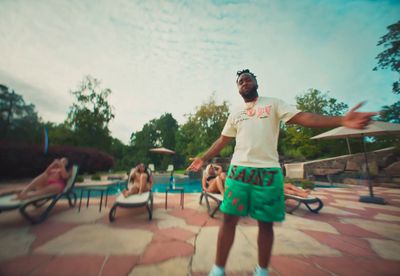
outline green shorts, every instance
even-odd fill
[[[284,180],[281,168],[255,168],[231,165],[228,171],[225,186],[224,198],[220,209],[224,213],[237,216],[245,216],[249,215],[254,219],[265,222],[279,222],[284,220],[285,216],[283,181]]]

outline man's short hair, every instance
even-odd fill
[[[236,82],[238,82],[238,80],[241,75],[246,73],[249,74],[257,81],[256,76],[248,69],[242,69],[244,70],[237,71],[237,77]]]

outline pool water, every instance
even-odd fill
[[[189,179],[182,179],[176,178],[176,187],[184,187],[184,193],[194,193],[201,192],[201,181],[198,179],[191,180]],[[152,191],[159,193],[165,193],[166,189],[170,184],[168,178],[163,179],[157,179],[163,181],[161,182],[157,181],[153,186]],[[121,193],[126,187],[127,181],[122,181],[110,187],[108,195],[116,195]],[[98,191],[91,191],[90,196],[93,197],[99,197],[102,193]],[[79,197],[80,196],[81,190],[78,188],[74,188],[74,192],[75,191]],[[175,193],[180,191],[170,191],[171,193]],[[84,197],[86,194],[84,192]]]
[[[182,183],[177,182],[175,186],[178,187],[183,187],[185,193],[196,193],[201,192],[201,181],[199,180],[185,180],[185,182],[180,182]],[[168,183],[157,183],[153,185],[153,192],[165,193],[166,189],[170,184]],[[173,193],[179,191],[169,191]]]
[[[194,179],[182,178],[176,177],[176,187],[184,187],[184,193],[198,193],[202,191],[201,184],[201,179]],[[153,186],[152,191],[159,193],[165,193],[167,187],[170,185],[168,177],[157,177]],[[126,187],[126,181],[121,181],[111,187],[110,186],[109,195],[116,195],[121,193]],[[329,186],[331,185],[324,185],[316,183],[314,188],[337,188],[337,185]],[[96,191],[92,191],[90,196],[96,197],[100,196],[101,192]],[[78,196],[79,196],[81,192],[79,188],[74,188]],[[180,191],[170,191],[172,193],[176,193]]]

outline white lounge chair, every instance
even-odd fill
[[[112,222],[116,219],[115,218],[116,212],[118,207],[125,208],[129,208],[140,207],[145,206],[148,212],[149,218],[150,221],[152,219],[153,203],[153,194],[151,189],[147,192],[143,192],[141,195],[137,194],[129,195],[129,196],[125,198],[123,194],[118,195],[109,213],[109,221]],[[131,173],[128,179],[127,186],[128,186],[130,182],[130,179]],[[150,177],[152,177],[151,172],[149,172]]]
[[[16,200],[16,195],[14,192],[6,194],[0,196],[0,213],[4,211],[8,211],[16,209],[19,209],[21,215],[31,222],[33,224],[41,223],[45,220],[52,209],[61,197],[67,197],[70,207],[74,207],[76,203],[77,196],[73,190],[75,183],[76,178],[78,171],[78,166],[74,165],[72,168],[72,173],[62,193],[56,194],[48,194],[35,197],[24,200]],[[48,206],[38,215],[31,215],[27,210],[28,207],[31,206],[38,208],[42,206],[48,202],[50,202]]]
[[[223,199],[223,195],[218,193],[210,193],[203,190],[201,191],[200,197],[199,204],[202,204],[203,196],[205,199],[208,211],[208,213],[210,217],[214,217],[215,214],[219,209],[222,203]],[[214,200],[216,204],[216,206],[212,207],[210,203],[210,199]]]

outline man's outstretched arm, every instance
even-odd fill
[[[204,162],[210,159],[220,152],[223,148],[232,138],[230,137],[225,136],[221,135],[213,144],[202,157],[198,158],[198,157],[194,159],[190,166],[186,169],[188,170],[193,171],[198,171],[202,166]]]
[[[356,110],[362,106],[362,103],[360,103],[343,116],[326,116],[313,113],[301,112],[297,114],[287,122],[290,124],[297,124],[301,125],[305,127],[320,128],[325,128],[343,126],[350,128],[361,129],[365,128],[371,120],[371,117],[376,115],[376,112],[357,112]]]

